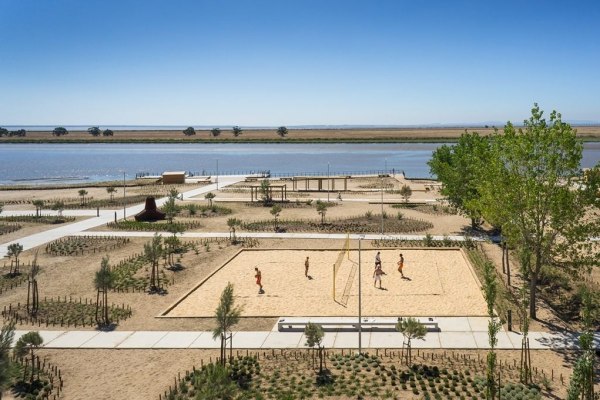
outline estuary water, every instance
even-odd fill
[[[139,173],[159,174],[165,171],[186,171],[204,175],[216,175],[218,163],[219,174],[242,174],[269,170],[273,176],[291,174],[326,174],[328,170],[331,174],[388,171],[404,171],[408,177],[430,177],[427,162],[440,143],[381,143],[365,144],[347,143],[325,144],[256,144],[252,143],[226,144],[111,144],[94,143],[90,144],[0,144],[0,185],[12,185],[21,183],[36,184],[63,182],[90,182],[123,179],[123,172],[129,180]],[[600,161],[600,143],[585,143],[582,167],[591,167]]]

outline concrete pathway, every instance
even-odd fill
[[[255,238],[276,238],[280,239],[285,238],[310,239],[346,239],[347,234],[307,233],[285,233],[263,232],[242,233],[236,232],[238,238],[250,237]],[[86,235],[112,237],[150,237],[154,236],[155,232],[151,231],[146,232],[142,231],[87,231],[85,232],[75,233],[72,235]],[[392,235],[370,234],[358,235],[360,234],[350,234],[350,239],[357,240],[361,237],[365,240],[386,239],[413,240],[423,240],[426,235]],[[185,238],[229,237],[229,232],[185,232],[177,236]],[[465,236],[457,235],[451,235],[446,237],[454,241],[466,241]],[[432,235],[433,240],[442,240],[444,236],[438,235]],[[472,237],[471,240],[482,241],[486,239]],[[167,232],[157,232],[164,235],[171,235]]]
[[[17,239],[6,243],[0,244],[0,257],[6,256],[8,245],[18,242],[23,245],[24,251],[67,236],[79,234],[83,231],[101,226],[114,220],[116,214],[116,219],[122,219],[125,215],[130,217],[138,213],[143,210],[145,204],[137,204],[122,210],[104,210],[100,212],[100,216],[96,217],[96,211],[92,210],[94,217],[65,225]],[[212,184],[195,189],[182,193],[184,199],[190,196],[194,196],[216,190],[216,184]],[[245,179],[245,176],[223,176],[219,178],[219,187],[224,187],[236,183]],[[89,216],[90,210],[75,210],[62,212],[66,215]],[[161,207],[167,200],[167,196],[156,200],[157,207]],[[33,212],[28,210],[27,215]],[[6,214],[9,215],[7,210]]]
[[[59,331],[39,330],[44,342],[43,347],[53,349],[180,349],[184,348],[215,349],[220,347],[219,341],[212,338],[212,332],[202,331],[114,331],[110,332],[96,331]],[[237,349],[304,349],[306,340],[303,332],[251,331],[233,332],[233,347]],[[430,349],[489,349],[487,331],[442,331],[428,333],[423,340],[413,340],[413,348]],[[560,333],[530,332],[530,349],[578,349],[578,333]],[[362,347],[371,349],[382,348],[402,348],[404,338],[399,332],[383,331],[367,331],[362,333]],[[339,331],[337,332],[325,332],[324,347],[336,349],[358,348],[358,332]],[[502,331],[498,335],[498,349],[517,350],[521,348],[522,334]],[[600,349],[600,333],[596,333],[594,342],[596,349]],[[15,331],[14,343],[27,331]]]

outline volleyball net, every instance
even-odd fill
[[[333,300],[336,301],[336,279],[340,268],[345,258],[349,260],[350,258],[350,240],[349,233],[347,233],[346,238],[342,247],[333,266],[333,284],[332,289]]]

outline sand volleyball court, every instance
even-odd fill
[[[228,281],[233,283],[237,303],[243,306],[243,317],[312,316],[356,316],[358,304],[358,251],[352,248],[343,259],[336,276],[334,301],[333,267],[341,252],[330,250],[259,250],[249,249],[240,252],[163,313],[164,317],[212,317],[218,304],[220,295]],[[373,273],[376,250],[362,250],[361,255],[362,283],[362,307],[364,316],[486,316],[486,305],[478,282],[462,250],[456,249],[404,249],[400,250],[380,250],[383,268],[386,273],[382,280],[383,290],[374,287]],[[405,256],[404,280],[396,269],[400,251]],[[255,266],[261,270],[264,294],[260,294],[255,279]],[[309,278],[304,276],[304,262],[308,255],[310,261]]]

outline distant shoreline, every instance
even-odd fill
[[[28,131],[26,137],[0,137],[0,143],[142,143],[214,143],[218,144],[227,143],[413,143],[417,142],[434,143],[455,142],[465,130],[486,135],[493,133],[493,128],[479,127],[468,127],[464,128],[388,128],[366,129],[362,128],[342,129],[291,129],[285,138],[280,138],[274,129],[260,129],[244,130],[240,136],[235,137],[231,130],[222,130],[219,136],[214,137],[209,130],[197,130],[194,136],[185,136],[181,130],[115,130],[113,136],[92,136],[86,131],[72,131],[67,135],[59,137],[52,136],[51,131]],[[580,126],[575,128],[583,141],[594,142],[600,142],[600,126]]]

